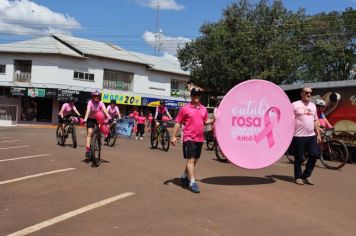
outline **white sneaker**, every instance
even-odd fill
[[[138,139],[137,135],[135,139],[137,140]]]
[[[140,140],[143,140],[143,137],[141,137]]]

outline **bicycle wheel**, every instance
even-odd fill
[[[57,128],[56,133],[57,144],[63,146],[64,144],[64,137],[63,132],[60,124]]]
[[[107,145],[111,147],[113,147],[115,145],[117,137],[116,133],[116,129],[115,126],[112,126],[110,129],[110,134],[109,132],[108,138]]]
[[[93,165],[97,167],[100,165],[101,161],[101,136],[98,134],[94,134],[94,135],[91,142],[91,157]]]
[[[162,144],[163,149],[167,152],[169,150],[170,144],[170,135],[167,129],[163,129],[161,136],[162,135],[161,145]]]
[[[158,136],[157,129],[154,128],[151,132],[151,147],[154,149],[156,149],[158,145]]]
[[[217,158],[220,162],[228,162],[228,160],[224,154],[222,152],[219,146],[220,145],[215,145],[215,154]]]
[[[322,163],[326,168],[336,170],[341,168],[345,165],[348,160],[348,154],[349,156],[348,150],[345,144],[342,142],[338,140],[332,140],[328,142],[323,145],[326,147],[325,150],[322,151],[322,154],[320,158]]]
[[[72,138],[73,148],[77,148],[77,140],[76,131],[76,127],[73,125],[71,125],[71,134]]]
[[[212,130],[208,131],[206,139],[206,145],[208,150],[213,150],[215,146],[215,143],[214,134]]]

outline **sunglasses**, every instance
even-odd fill
[[[307,95],[311,95],[313,93],[308,91],[303,91],[303,93]]]

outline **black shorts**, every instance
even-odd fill
[[[98,124],[96,119],[94,119],[88,118],[86,124],[87,128],[94,128],[96,127],[94,126]]]
[[[191,159],[189,158],[199,159],[200,157],[203,144],[203,142],[185,141],[187,142],[183,142],[183,154],[185,159]]]

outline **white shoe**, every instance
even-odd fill
[[[138,139],[137,135],[135,139],[137,140]]]
[[[140,140],[143,140],[143,137],[141,137]]]

